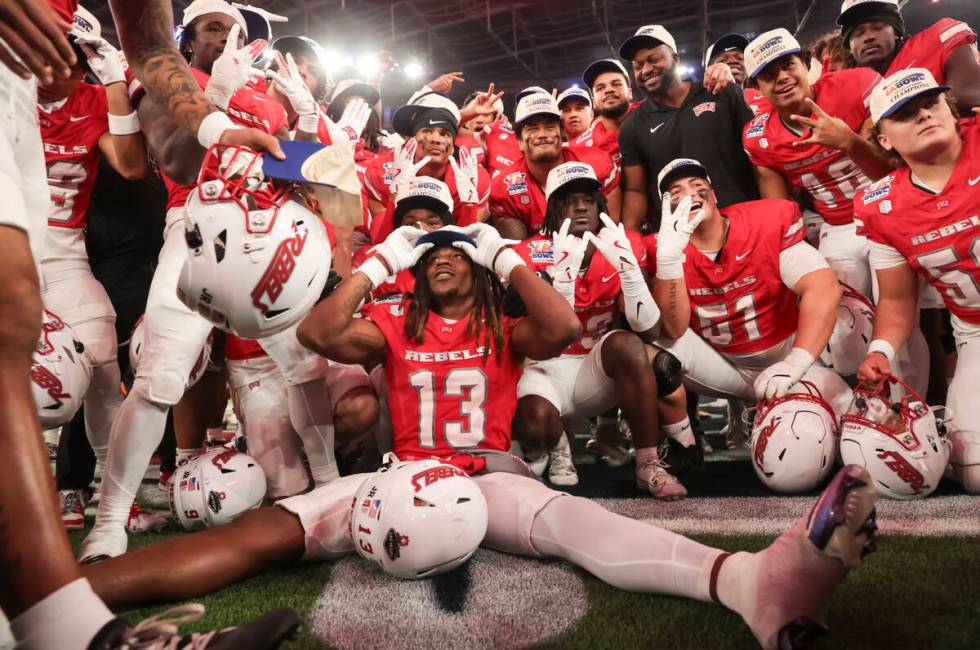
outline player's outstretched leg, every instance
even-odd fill
[[[739,553],[719,557],[711,574],[717,578],[711,585],[711,596],[743,616],[763,648],[806,648],[814,637],[826,631],[825,618],[830,598],[835,587],[843,581],[849,569],[857,567],[864,556],[875,549],[875,504],[879,498],[865,469],[855,465],[848,465],[839,471],[809,513],[798,520],[761,553]]]

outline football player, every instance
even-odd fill
[[[115,326],[115,311],[104,288],[95,278],[89,265],[85,242],[86,213],[100,158],[104,156],[115,171],[130,180],[143,177],[148,170],[145,144],[141,135],[139,122],[130,102],[120,53],[101,37],[101,26],[96,18],[83,8],[78,7],[71,36],[84,57],[72,67],[72,76],[38,89],[38,112],[51,196],[44,258],[41,265],[43,279],[42,302],[70,325],[85,348],[85,353],[92,365],[92,381],[84,398],[85,429],[96,458],[96,475],[101,476],[108,451],[109,431],[122,398]],[[102,85],[82,82],[85,73],[92,73]]]
[[[485,156],[484,164],[493,179],[505,169],[520,160],[521,152],[518,140],[513,126],[503,111],[502,103],[498,103],[503,93],[494,93],[492,83],[487,92],[481,95],[478,100],[464,107],[464,111],[468,108],[479,108],[483,114],[490,114],[486,109],[486,104],[490,105],[496,117],[482,128],[481,138]],[[464,122],[468,121],[464,112]]]
[[[498,230],[507,237],[523,239],[538,233],[545,219],[546,207],[545,188],[549,172],[560,164],[567,162],[582,162],[591,166],[600,180],[608,208],[608,213],[617,221],[619,217],[621,198],[616,169],[608,155],[600,150],[563,145],[562,136],[561,114],[556,101],[550,94],[535,92],[523,96],[518,102],[515,114],[515,124],[522,154],[520,159],[492,180],[490,196],[490,213]]]
[[[705,57],[705,68],[719,62],[726,65],[730,68],[735,83],[742,87],[745,100],[754,114],[768,111],[770,107],[767,99],[755,87],[746,87],[747,77],[744,52],[749,42],[745,36],[735,33],[730,33],[722,36],[709,47]]]
[[[397,133],[409,139],[401,149],[391,154],[379,157],[367,167],[366,184],[370,197],[369,206],[372,217],[372,241],[381,242],[394,228],[395,197],[416,175],[434,178],[445,183],[450,189],[454,205],[453,217],[456,224],[465,225],[486,220],[488,212],[487,204],[490,188],[490,177],[468,150],[461,150],[458,161],[454,156],[454,145],[461,114],[454,103],[446,96],[431,91],[413,95],[408,104],[397,109],[393,117],[393,127]]]
[[[618,138],[620,126],[630,112],[643,103],[632,101],[633,97],[629,76],[624,66],[617,59],[601,59],[590,64],[583,73],[583,80],[592,93],[596,118],[589,129],[572,141],[577,146],[596,147],[608,154],[619,171],[621,157]]]
[[[381,245],[373,258],[317,307],[299,329],[305,343],[337,360],[370,364],[383,362],[389,393],[397,402],[395,451],[401,460],[437,458],[470,474],[486,500],[489,521],[483,544],[499,551],[539,558],[562,558],[584,568],[611,585],[631,591],[682,596],[725,605],[742,616],[764,648],[776,648],[780,640],[810,635],[820,628],[832,590],[871,547],[873,507],[877,497],[864,470],[850,465],[836,477],[811,511],[760,553],[725,553],[657,527],[610,513],[595,502],[548,489],[507,454],[519,366],[523,358],[550,358],[579,337],[580,323],[567,302],[519,261],[491,227],[475,223],[466,233],[441,231],[425,235],[417,229],[399,228]],[[355,546],[350,533],[352,501],[371,474],[358,474],[268,507],[250,511],[229,524],[140,549],[84,570],[101,594],[112,604],[203,594],[281,562],[325,560],[351,554]],[[357,307],[387,275],[415,266],[418,292],[409,300],[369,305],[362,318],[355,318]],[[500,312],[498,274],[515,286],[527,306],[529,316],[514,323]]]
[[[137,88],[138,109],[150,148],[160,164],[169,194],[164,240],[148,298],[144,323],[148,339],[134,384],[118,412],[110,434],[110,448],[96,524],[79,551],[82,562],[125,553],[127,538],[122,524],[154,450],[162,437],[168,409],[182,399],[187,379],[213,324],[188,309],[176,296],[176,283],[188,251],[183,224],[185,205],[193,191],[205,151],[194,134],[183,129],[170,116],[165,103]],[[199,89],[237,123],[254,126],[288,140],[285,110],[278,103],[246,87],[252,58],[262,43],[244,46],[244,18],[238,9],[218,0],[201,0],[187,7],[179,48],[190,59],[191,72]],[[324,397],[326,360],[311,359],[286,332],[265,339],[261,345],[276,361],[289,382],[291,419],[295,430],[304,440],[314,481],[321,484],[338,476],[333,450],[333,421]]]
[[[593,109],[589,92],[577,87],[567,89],[557,96],[556,100],[561,116],[562,126],[566,140],[570,142],[575,140],[590,127],[593,120]]]
[[[852,393],[840,376],[814,362],[826,346],[836,322],[841,289],[825,259],[804,240],[805,230],[797,204],[777,198],[746,202],[719,209],[707,170],[696,160],[678,158],[660,172],[657,186],[663,193],[663,215],[659,234],[646,237],[650,270],[655,275],[654,296],[662,312],[662,346],[679,358],[686,372],[685,382],[702,394],[771,401],[800,391],[801,379],[813,384],[838,417],[848,408]]]
[[[871,105],[875,139],[899,163],[899,169],[866,189],[854,202],[856,219],[871,242],[871,261],[877,276],[880,295],[868,356],[858,371],[861,378],[877,381],[891,372],[896,350],[906,341],[915,321],[918,273],[939,291],[950,313],[959,357],[948,395],[952,476],[971,492],[980,492],[980,407],[973,373],[980,362],[980,192],[973,186],[980,182],[980,130],[976,115],[958,122],[944,93],[950,87],[938,84],[927,68],[909,68],[886,77],[872,92]]]
[[[586,163],[568,162],[553,168],[547,177],[547,213],[541,234],[518,244],[517,252],[533,271],[547,271],[557,289],[575,309],[582,326],[582,335],[557,358],[527,363],[517,388],[518,400],[517,438],[531,463],[556,447],[568,453],[560,417],[593,418],[618,404],[632,432],[636,453],[636,481],[639,488],[658,498],[672,500],[685,496],[686,490],[661,462],[657,448],[663,438],[657,423],[657,383],[641,337],[651,341],[658,333],[659,314],[645,280],[646,251],[640,234],[615,227],[605,214],[605,201],[598,178]],[[695,444],[682,407],[680,423],[666,430],[687,431],[687,456],[693,459],[701,448]],[[617,327],[624,314],[633,332]]]
[[[869,67],[886,76],[911,67],[927,68],[938,83],[950,86],[960,109],[966,111],[980,104],[980,62],[977,57],[976,34],[967,23],[944,17],[918,34],[907,36],[898,0],[843,0],[837,23],[840,27],[848,62],[851,67]]]
[[[891,168],[867,139],[871,126],[866,100],[880,77],[873,71],[865,68],[824,74],[812,86],[807,79],[808,68],[801,57],[801,46],[787,30],[780,28],[760,35],[748,45],[747,67],[749,76],[773,107],[745,124],[743,142],[753,164],[761,196],[765,198],[792,199],[794,189],[807,193],[825,222],[821,229],[819,250],[827,258],[840,281],[866,295],[871,296],[871,279],[867,259],[867,241],[855,234],[851,201],[870,181],[886,173]]]

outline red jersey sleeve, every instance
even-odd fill
[[[518,210],[514,202],[514,197],[519,194],[527,195],[527,181],[526,174],[522,172],[511,172],[507,170],[497,176],[490,182],[489,205],[490,216],[497,218],[514,218],[524,221],[523,210]]]
[[[628,230],[626,233],[632,247],[635,256],[641,269],[645,269],[647,266],[647,259],[648,255],[647,251],[647,247],[642,236],[636,231]]]
[[[968,24],[948,17],[941,19],[931,26],[909,38],[905,43],[889,68],[889,74],[910,67],[923,67],[929,69],[939,84],[946,83],[945,65],[950,55],[961,46],[976,43],[976,34]]]
[[[795,202],[779,199],[771,199],[773,206],[773,210],[777,213],[780,232],[780,250],[785,250],[806,239],[806,231],[802,214],[799,207]]]
[[[891,197],[891,190],[895,180],[895,174],[891,174],[876,181],[855,197],[853,203],[854,219],[857,227],[856,234],[866,237],[870,240],[880,244],[891,245],[878,227],[878,215],[890,213]],[[883,212],[878,204],[882,200],[887,201],[888,208]]]

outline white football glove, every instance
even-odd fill
[[[239,90],[244,87],[252,76],[264,76],[264,72],[252,67],[253,57],[265,47],[266,41],[257,40],[239,49],[237,45],[241,27],[236,23],[229,31],[224,51],[214,62],[210,79],[204,92],[207,98],[222,110],[226,110],[231,97]]]
[[[414,180],[419,170],[423,168],[431,159],[428,155],[416,162],[414,160],[418,144],[416,140],[410,138],[401,149],[395,149],[393,164],[389,172],[391,180],[390,189],[395,196]]]
[[[774,363],[764,370],[755,380],[753,386],[758,399],[771,399],[785,395],[793,386],[799,382],[814,362],[814,357],[808,352],[801,348],[793,347],[783,360]]]
[[[397,151],[405,144],[405,139],[400,135],[396,133],[390,133],[386,131],[382,131],[381,142],[382,147],[393,151]]]
[[[454,158],[450,158],[449,162],[453,170],[458,196],[461,203],[468,204],[478,204],[480,200],[478,189],[478,179],[479,169],[476,157],[465,147],[459,150],[459,164]]]
[[[690,238],[702,221],[707,218],[707,213],[701,209],[692,219],[690,216],[692,197],[687,196],[682,199],[675,210],[671,212],[669,194],[662,195],[662,216],[660,228],[657,237],[657,267],[656,276],[661,279],[670,280],[675,280],[683,277],[683,265],[685,258],[684,251],[689,243]]]
[[[122,54],[117,50],[105,39],[88,34],[77,34],[74,39],[85,55],[87,63],[93,74],[103,86],[125,81],[125,66]]]
[[[567,234],[571,224],[571,219],[565,219],[559,231],[553,234],[553,251],[554,265],[551,270],[551,274],[554,289],[574,308],[575,302],[575,287],[588,244],[587,239]]]
[[[287,98],[298,117],[297,128],[307,133],[316,133],[319,120],[319,112],[317,104],[306,84],[291,53],[287,53],[284,58],[281,52],[276,51],[277,71],[270,69],[266,72],[266,77],[272,80],[279,91]]]
[[[415,246],[417,239],[426,233],[422,230],[411,226],[401,226],[392,232],[383,242],[372,249],[372,256],[359,267],[358,271],[364,273],[371,281],[375,289],[388,278],[406,269],[410,269],[433,244],[428,244],[421,246]]]
[[[619,274],[627,320],[634,331],[645,332],[654,327],[660,318],[660,312],[652,296],[622,222],[617,225],[606,213],[601,213],[600,217],[603,227],[597,236],[586,232],[586,239],[594,244],[602,255]]]
[[[478,222],[462,228],[462,231],[476,242],[476,247],[466,242],[456,241],[453,245],[464,250],[470,258],[480,265],[495,272],[505,281],[509,280],[510,274],[514,268],[525,263],[516,252],[508,246],[519,242],[515,240],[503,239],[496,229],[484,223]]]
[[[346,141],[353,145],[359,141],[370,115],[372,109],[363,99],[356,97],[347,103],[339,121],[335,123],[326,116],[325,118],[332,142]]]

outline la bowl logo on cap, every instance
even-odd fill
[[[911,85],[926,82],[926,75],[921,72],[916,72],[903,77],[897,80],[884,90],[884,94],[886,98],[905,87]]]
[[[640,30],[637,35],[651,36],[655,36],[655,29],[651,27],[647,27]]]
[[[783,40],[781,36],[775,36],[753,49],[752,54],[753,58],[759,59],[770,49],[780,44]]]
[[[437,194],[439,193],[441,188],[436,184],[432,182],[425,181],[421,182],[416,182],[413,188],[419,191],[430,192]]]
[[[591,169],[584,165],[574,165],[565,168],[562,175],[567,176],[589,176]]]
[[[542,97],[537,97],[532,99],[529,103],[531,107],[548,106],[551,102],[551,98],[547,96]]]
[[[79,14],[74,14],[74,22],[75,26],[77,26],[79,30],[84,32],[89,33],[93,31],[94,27],[89,21]]]

